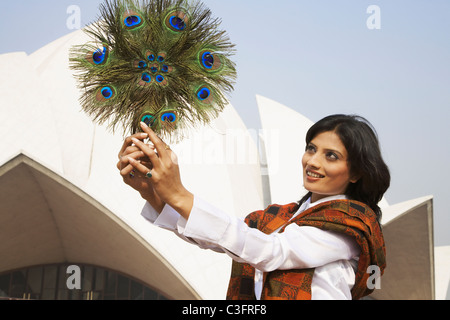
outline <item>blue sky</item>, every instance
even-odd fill
[[[434,195],[435,245],[450,245],[450,211],[445,205],[445,199],[450,199],[450,142],[450,29],[450,0],[395,0],[296,0],[260,1],[230,0],[204,0],[216,16],[222,18],[222,28],[226,30],[237,47],[238,81],[230,100],[248,127],[258,129],[260,125],[255,96],[259,94],[277,101],[299,112],[314,121],[332,113],[356,113],[368,118],[378,131],[385,159],[391,169],[392,185],[385,198],[392,204],[427,195]],[[19,0],[0,2],[0,54],[17,51],[31,53],[71,31],[65,24],[70,17],[66,10],[71,4],[80,7],[81,27],[96,20],[100,0]],[[380,10],[380,29],[369,30],[366,23],[372,14],[366,13],[370,5],[377,5]]]

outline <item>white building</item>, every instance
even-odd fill
[[[72,45],[87,42],[83,31],[77,31],[54,42],[28,56],[21,53],[0,54],[0,297],[26,299],[224,299],[230,273],[231,261],[227,256],[199,249],[182,241],[172,234],[148,224],[140,214],[144,202],[137,193],[124,184],[115,166],[123,138],[121,133],[113,134],[94,124],[81,110],[75,81],[69,68],[68,53]],[[249,132],[231,104],[211,126],[192,132],[190,138],[172,148],[179,156],[183,181],[189,190],[231,214],[241,217],[270,203],[286,203],[298,200],[302,194],[299,160],[302,153],[305,133],[312,123],[301,115],[266,98],[257,97],[263,128],[261,132]],[[432,197],[424,197],[393,206],[383,203],[384,215],[383,223],[388,253],[388,266],[382,281],[382,288],[371,296],[376,299],[449,299],[450,247],[433,248]],[[81,290],[72,290],[67,287],[69,265],[80,266],[82,278]],[[271,120],[273,113],[285,113],[283,127]],[[297,147],[291,148],[293,138]]]

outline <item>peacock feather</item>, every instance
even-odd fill
[[[72,68],[82,90],[80,102],[84,111],[100,124],[108,123],[108,127],[114,131],[121,124],[125,132],[133,134],[139,131],[141,121],[147,123],[157,134],[172,141],[181,140],[186,129],[207,123],[216,118],[226,105],[226,94],[232,92],[236,74],[235,64],[230,59],[234,52],[234,46],[230,41],[225,31],[220,30],[220,20],[212,17],[211,11],[202,3],[183,0],[106,0],[100,7],[101,16],[98,22],[85,29],[92,39],[88,44],[72,47],[70,59]]]

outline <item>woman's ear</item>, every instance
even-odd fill
[[[354,179],[350,180],[350,183],[354,184],[358,182],[359,181],[359,177],[358,179]]]
[[[360,174],[355,174],[351,176],[350,179],[350,183],[354,184],[358,182],[360,180],[361,176]]]

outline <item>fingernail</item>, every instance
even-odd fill
[[[131,140],[132,140],[132,142],[136,143],[141,142],[139,140],[133,137]]]
[[[139,123],[141,124],[141,127],[146,128],[148,128],[147,124],[143,122]]]
[[[140,136],[142,138],[147,138],[148,136],[148,134],[146,133],[141,133]]]

